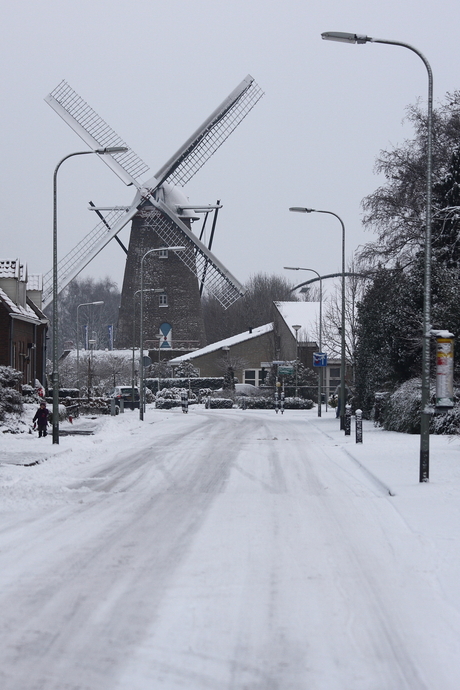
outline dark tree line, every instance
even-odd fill
[[[409,117],[415,128],[415,138],[388,152],[381,152],[377,162],[377,171],[384,173],[387,182],[364,200],[365,225],[377,231],[378,241],[365,245],[359,257],[361,264],[379,266],[374,278],[368,285],[358,309],[356,364],[356,383],[361,406],[368,410],[372,407],[374,393],[379,390],[392,390],[410,378],[420,376],[422,344],[426,181],[426,118],[417,104],[409,109]],[[435,111],[432,228],[431,297],[432,328],[450,330],[458,341],[460,331],[460,92],[455,92]],[[455,375],[460,376],[460,352],[457,346],[455,356]]]
[[[78,337],[79,347],[83,349],[85,341],[85,328],[88,327],[89,339],[96,339],[96,349],[105,349],[109,347],[109,324],[116,328],[120,301],[120,293],[116,284],[108,277],[98,281],[90,278],[74,279],[60,294],[58,300],[58,316],[59,320],[58,347],[59,354],[67,347],[76,347]],[[77,309],[79,305],[95,301],[103,301],[104,305],[82,306],[78,309],[79,331],[77,335]],[[52,339],[52,304],[47,308],[46,313],[50,320],[51,327],[49,335]]]
[[[244,286],[246,290],[246,294],[226,310],[222,307],[217,299],[209,295],[205,295],[203,299],[203,312],[207,339],[208,343],[212,343],[273,321],[273,301],[296,301],[297,299],[292,292],[293,284],[283,277],[259,273],[251,277]]]

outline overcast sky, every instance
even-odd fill
[[[225,4],[210,0],[138,0],[134,3],[102,0],[26,0],[13,4],[3,0],[1,49],[3,53],[1,122],[3,175],[0,190],[3,213],[1,258],[20,258],[32,273],[46,272],[52,264],[52,182],[54,167],[66,154],[85,149],[85,145],[42,99],[64,78],[151,168],[145,179],[152,176],[249,72],[266,93],[250,114],[184,190],[193,203],[222,203],[213,251],[241,282],[258,271],[298,277],[282,270],[284,265],[302,265],[327,274],[341,269],[341,227],[333,216],[289,214],[288,206],[297,205],[333,211],[343,218],[347,235],[347,257],[373,237],[361,227],[361,200],[380,184],[373,171],[375,155],[411,135],[411,127],[403,123],[406,106],[420,98],[426,103],[427,75],[422,61],[408,49],[377,44],[351,45],[322,41],[323,31],[350,31],[412,44],[426,56],[433,68],[435,102],[443,99],[446,92],[460,88],[460,3],[450,0],[427,4],[410,0],[388,0],[383,4],[360,0],[283,0],[233,0]],[[89,199],[98,205],[129,204],[134,195],[95,155],[66,160],[59,173],[59,256],[70,250],[98,221],[87,209]],[[125,259],[121,248],[113,241],[83,273],[97,278],[111,276],[121,288]],[[119,236],[126,244],[130,233],[126,230]]]

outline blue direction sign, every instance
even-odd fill
[[[313,353],[313,366],[318,367],[326,367],[327,365],[327,354],[325,353]]]

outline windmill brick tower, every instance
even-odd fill
[[[217,212],[218,207],[191,205],[181,189],[216,151],[251,110],[264,93],[249,74],[158,172],[144,183],[138,179],[149,169],[132,150],[110,154],[96,154],[128,185],[133,185],[137,192],[130,207],[93,208],[102,220],[71,252],[58,262],[58,291],[62,290],[127,223],[132,222],[123,286],[116,343],[116,347],[132,347],[136,342],[138,303],[141,285],[141,263],[144,256],[143,329],[145,335],[143,348],[165,350],[198,348],[206,344],[200,298],[203,288],[214,295],[226,309],[244,293],[243,288],[211,251],[192,231],[191,222],[197,218],[197,213]],[[94,151],[112,147],[126,147],[125,143],[64,80],[44,99]],[[52,301],[52,270],[44,278],[43,302],[45,306]],[[175,253],[167,249],[174,246],[183,246],[185,250]]]

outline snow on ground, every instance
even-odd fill
[[[92,435],[62,436],[58,445],[30,434],[0,435],[0,676],[1,690],[247,690],[457,690],[460,680],[460,438],[432,437],[430,483],[418,483],[419,437],[383,431],[364,421],[364,444],[342,434],[332,411],[291,411],[208,410],[192,405],[187,416],[178,408],[168,411],[147,409],[144,423],[132,410],[114,417],[90,417],[60,424],[63,430],[93,431]]]

